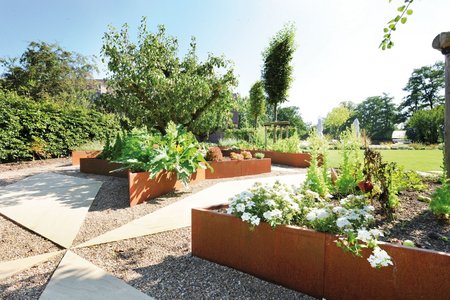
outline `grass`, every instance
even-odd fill
[[[443,161],[443,155],[442,150],[376,150],[381,153],[384,160],[391,162],[395,162],[403,166],[406,170],[427,171],[440,171]],[[340,161],[340,150],[329,150],[329,158],[331,167],[339,167]]]

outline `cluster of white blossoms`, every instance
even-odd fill
[[[391,258],[386,251],[383,250],[379,247],[375,247],[373,250],[372,255],[370,255],[368,259],[367,259],[372,267],[375,268],[386,267],[389,265],[393,265],[392,259]]]
[[[303,191],[297,187],[291,187],[277,182],[272,185],[255,184],[252,188],[237,195],[230,199],[227,213],[237,216],[243,221],[249,223],[252,227],[257,226],[262,222],[267,222],[273,227],[283,224],[305,225],[310,228],[326,232],[330,232],[338,235],[340,241],[347,241],[341,245],[350,245],[346,249],[358,254],[354,250],[365,246],[374,250],[368,260],[372,267],[377,267],[392,265],[392,260],[386,252],[377,246],[377,239],[384,235],[379,229],[366,229],[374,222],[374,207],[366,204],[367,200],[364,196],[356,195],[350,195],[339,201],[339,207],[326,200],[332,196],[321,198],[319,194],[309,190]],[[356,243],[348,244],[350,240],[355,240],[356,237]],[[349,239],[350,235],[354,238]]]

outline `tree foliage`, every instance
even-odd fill
[[[167,35],[164,26],[159,26],[156,33],[148,32],[146,24],[146,18],[143,18],[138,30],[137,42],[133,42],[129,36],[127,23],[118,31],[111,27],[104,35],[102,53],[111,74],[108,83],[114,92],[110,105],[117,112],[125,115],[137,125],[143,125],[156,128],[163,133],[169,121],[186,126],[196,134],[207,134],[217,129],[226,127],[231,121],[231,111],[236,102],[231,89],[237,84],[231,65],[225,58],[211,55],[203,62],[199,61],[196,52],[196,41],[192,39],[189,50],[183,59],[178,57],[178,43],[176,38]]]
[[[83,56],[74,52],[67,51],[56,44],[49,44],[45,42],[30,42],[25,52],[18,58],[0,59],[0,65],[6,70],[2,76],[2,81],[1,88],[4,90],[15,91],[20,95],[25,96],[37,101],[50,98],[57,99],[61,101],[70,102],[80,104],[86,104],[86,99],[91,96],[89,79],[92,79],[92,72],[96,70],[94,63],[93,58]]]
[[[443,91],[445,86],[445,67],[443,62],[436,62],[435,64],[414,69],[404,90],[409,94],[404,98],[399,107],[400,114],[398,119],[401,121],[405,121],[415,112],[424,108],[431,109],[444,103]]]
[[[324,131],[329,134],[334,138],[339,138],[340,133],[344,131],[353,115],[354,115],[354,111],[349,108],[344,104],[342,104],[337,107],[333,108],[327,115],[324,121]]]
[[[278,114],[278,120],[281,121],[288,121],[290,122],[290,126],[295,128],[299,137],[306,137],[308,130],[307,126],[303,120],[299,111],[299,108],[295,106],[291,106],[287,107],[283,107],[279,109]]]
[[[254,122],[254,127],[257,128],[259,122],[266,112],[266,99],[264,93],[264,84],[262,81],[258,81],[253,84],[250,90],[249,95],[249,114]]]
[[[396,115],[396,108],[393,102],[393,98],[384,93],[382,96],[377,96],[369,97],[357,106],[356,111],[356,116],[359,120],[361,129],[365,129],[369,137],[374,140],[390,140],[394,127]]]
[[[277,33],[263,53],[264,66],[262,73],[266,93],[268,98],[268,102],[273,108],[274,121],[277,121],[277,106],[287,100],[288,92],[292,79],[293,68],[291,63],[295,49],[294,39],[295,37],[295,29],[293,24],[287,24],[282,30]]]
[[[406,129],[407,137],[414,142],[418,142],[428,144],[435,144],[443,141],[444,123],[444,105],[440,105],[430,109],[424,109],[415,111],[409,120],[406,125]]]
[[[391,49],[394,45],[392,38],[392,34],[397,28],[398,23],[405,24],[407,21],[408,16],[412,15],[413,11],[410,7],[414,0],[403,0],[403,4],[397,8],[397,15],[387,23],[387,27],[383,28],[384,33],[383,38],[379,46],[382,50]],[[389,0],[390,3],[393,0]]]

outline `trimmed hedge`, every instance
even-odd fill
[[[40,158],[46,158],[67,156],[72,149],[91,140],[105,140],[107,135],[113,135],[119,128],[119,123],[113,115],[109,115],[81,107],[63,107],[54,103],[46,102],[36,102],[12,93],[7,93],[0,91],[0,162],[7,162]]]

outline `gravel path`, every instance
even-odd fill
[[[190,227],[153,235],[74,250],[79,255],[142,291],[158,299],[315,299],[308,296],[256,278],[250,275],[191,256]],[[103,182],[102,186],[97,195],[75,240],[74,246],[186,197],[224,180],[213,180],[203,181],[193,185],[190,191],[171,193],[132,208],[128,207],[128,188],[127,179],[79,173],[76,168],[71,167],[69,159],[57,159],[33,164],[10,166],[0,165],[0,187],[17,181],[29,176],[44,172],[53,172],[66,175],[89,178]],[[59,250],[60,248],[49,241],[0,216],[0,261],[15,259]],[[0,281],[0,299],[38,299],[46,284],[62,257],[62,254],[50,260],[21,273]],[[275,171],[258,177],[293,174],[292,172]],[[249,176],[229,180],[243,180],[253,177]]]

